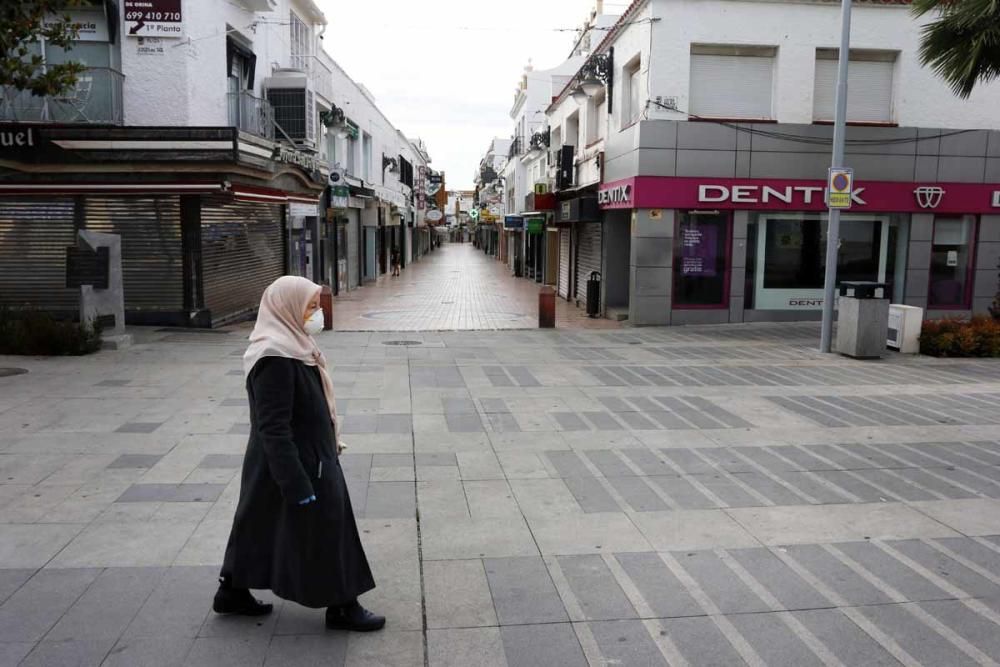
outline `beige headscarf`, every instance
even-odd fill
[[[307,305],[321,290],[320,286],[305,278],[293,276],[283,276],[274,281],[265,291],[262,297],[256,324],[249,337],[250,343],[243,357],[245,375],[248,376],[255,365],[261,358],[273,356],[295,359],[318,368],[331,419],[335,426],[338,439],[340,432],[332,381],[327,370],[326,359],[313,338],[305,331],[303,318]],[[338,448],[344,447],[338,442]]]

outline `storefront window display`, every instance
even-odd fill
[[[928,307],[961,309],[970,307],[971,295],[972,248],[975,240],[976,222],[975,216],[968,215],[959,217],[937,217],[934,222],[934,229],[932,245],[928,302]]]
[[[707,212],[693,211],[679,213],[674,242],[673,295],[674,308],[728,308],[730,228],[730,214],[726,212],[712,211]]]
[[[806,310],[822,308],[827,234],[827,215],[823,213],[794,212],[790,213],[757,213],[752,215],[749,231],[747,282],[748,308],[763,310]],[[888,283],[891,298],[898,303],[902,300],[903,276],[908,227],[900,224],[897,216],[885,214],[844,214],[841,221],[837,281],[872,281]]]

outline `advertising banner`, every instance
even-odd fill
[[[123,0],[123,10],[126,34],[130,36],[145,37],[183,37],[182,14],[182,0]]]

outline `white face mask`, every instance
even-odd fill
[[[325,322],[324,314],[322,309],[317,309],[305,323],[304,326],[306,333],[313,336],[322,332],[324,328]]]

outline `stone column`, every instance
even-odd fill
[[[915,213],[911,215],[909,243],[907,258],[906,283],[904,293],[904,304],[922,308],[926,311],[929,281],[929,274],[934,214]]]
[[[743,322],[745,305],[746,261],[748,250],[748,225],[750,212],[745,210],[733,211],[732,229],[731,264],[730,270],[731,276],[729,296],[730,322]]]
[[[973,307],[974,314],[987,314],[992,303],[998,292],[1000,279],[1000,226],[1000,215],[983,215],[980,220],[977,241],[974,278]]]
[[[670,209],[651,209],[660,213],[659,219],[650,217],[650,209],[637,209],[632,212],[631,229],[629,322],[635,325],[669,325],[671,320],[671,299],[673,244],[675,221],[675,211]]]

